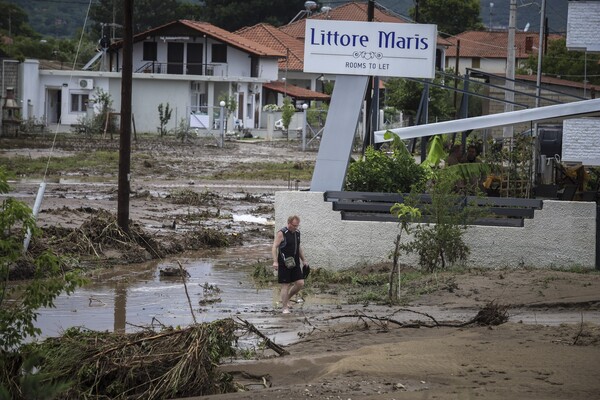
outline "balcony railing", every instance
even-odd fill
[[[216,75],[223,76],[227,76],[227,65],[220,64],[204,63],[180,63],[170,62],[166,63],[149,61],[144,64],[135,70],[136,73],[168,74],[191,75],[196,75],[211,76]]]

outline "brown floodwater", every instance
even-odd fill
[[[315,329],[326,329],[332,322],[331,318],[358,313],[382,317],[391,315],[395,309],[381,305],[350,305],[339,295],[312,293],[305,298],[306,302],[294,306],[291,314],[282,316],[278,302],[279,296],[278,284],[265,288],[256,288],[251,277],[256,262],[264,262],[270,259],[270,244],[261,244],[192,253],[168,259],[140,264],[120,266],[96,272],[90,283],[69,296],[63,295],[56,299],[54,308],[41,308],[36,326],[42,329],[41,338],[59,336],[66,328],[79,327],[98,331],[121,332],[133,332],[149,326],[187,326],[194,322],[192,312],[198,322],[208,322],[225,318],[240,318],[253,324],[263,333],[279,344],[288,344],[298,340],[300,336]],[[578,324],[583,320],[600,324],[600,310],[543,309],[509,309],[510,321],[529,324],[558,325],[562,323]],[[479,310],[470,308],[449,309],[442,306],[420,305],[409,309],[430,315],[438,321],[464,322],[474,317]],[[190,274],[185,286],[179,277],[161,277],[159,271],[167,267],[178,267],[178,260]],[[393,319],[406,322],[418,319],[425,322],[432,322],[425,317],[407,312],[394,314]]]
[[[276,288],[256,288],[252,281],[251,275],[256,262],[265,260],[270,255],[270,245],[255,245],[188,254],[175,258],[133,265],[118,266],[108,270],[96,272],[90,283],[69,296],[63,295],[56,299],[54,308],[41,309],[36,325],[42,329],[42,337],[58,336],[67,328],[80,327],[99,331],[132,332],[146,326],[185,326],[193,323],[193,314],[198,322],[207,322],[228,317],[273,312],[278,294]],[[184,286],[181,278],[160,276],[159,270],[169,267],[178,267],[178,260],[190,275]]]

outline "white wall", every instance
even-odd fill
[[[21,105],[22,109],[22,119],[26,120],[35,116],[35,110],[39,105],[39,101],[37,95],[37,88],[39,85],[39,61],[27,59],[23,63],[19,64],[20,74],[21,75],[19,92],[21,97],[18,100],[22,101]]]
[[[600,166],[600,119],[594,118],[581,118],[579,119],[568,119],[563,121],[563,134],[562,161],[579,162],[588,166]]]
[[[65,71],[41,70],[39,73],[39,81],[37,86],[35,82],[28,82],[26,86],[30,85],[37,92],[34,107],[34,117],[41,118],[45,116],[47,98],[46,97],[46,92],[48,88],[55,88],[61,91],[62,95],[61,108],[61,123],[66,125],[77,124],[79,119],[86,116],[86,112],[71,112],[71,94],[87,94],[91,98],[94,93],[94,88],[98,86],[98,80],[93,76],[97,74],[81,71]],[[79,85],[79,79],[90,79],[94,80],[94,87],[82,89]]]
[[[259,62],[259,77],[262,78],[272,80],[278,80],[278,63],[277,59],[273,58],[261,58]]]
[[[248,53],[239,50],[228,46],[227,49],[227,58],[228,70],[229,76],[236,77],[236,76],[241,77],[249,77],[251,70],[251,59]]]
[[[463,238],[472,250],[466,265],[474,267],[493,268],[528,266],[538,268],[579,266],[590,269],[595,267],[596,203],[551,201],[544,201],[542,210],[535,210],[535,218],[526,220],[523,228],[476,226],[470,226]],[[302,240],[306,256],[311,266],[338,269],[386,261],[393,250],[395,238],[399,229],[398,224],[393,222],[342,221],[339,211],[332,211],[332,204],[324,201],[323,192],[280,191],[275,194],[275,230],[285,226],[288,216],[295,214],[301,217]],[[418,266],[418,259],[415,254],[403,254],[400,262]],[[403,242],[413,239],[410,237],[403,235]]]

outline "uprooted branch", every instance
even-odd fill
[[[252,324],[238,316],[238,320],[243,324],[240,324],[250,332],[257,335],[265,341],[266,346],[274,351],[279,355],[289,355],[289,352],[284,349],[280,346],[276,344],[269,338],[261,332]]]
[[[403,308],[396,310],[389,316],[371,316],[359,311],[352,314],[333,316],[326,320],[332,320],[346,318],[357,318],[362,321],[368,320],[376,324],[381,327],[387,327],[387,324],[393,324],[403,328],[414,328],[425,327],[429,328],[440,327],[454,327],[459,328],[473,325],[486,326],[495,326],[504,323],[508,320],[508,306],[498,304],[493,301],[484,306],[477,314],[476,316],[465,322],[439,322],[430,314],[409,309]],[[414,313],[428,318],[431,322],[418,321],[404,322],[398,320],[390,317],[403,312]]]

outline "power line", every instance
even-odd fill
[[[73,4],[87,5],[90,3],[89,2],[74,0],[29,0],[33,3],[39,3],[43,2],[48,3],[54,3]],[[96,1],[92,1],[92,3],[94,2]]]

